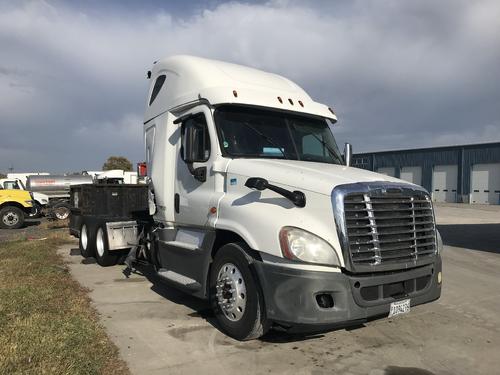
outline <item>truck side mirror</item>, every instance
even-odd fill
[[[344,159],[346,167],[351,165],[352,157],[352,145],[349,143],[345,143],[344,150]]]
[[[183,160],[187,163],[193,163],[198,159],[195,145],[196,133],[196,129],[192,126],[188,126],[191,124],[183,125],[183,130],[184,136],[182,148],[183,152],[182,156]]]
[[[182,140],[181,157],[187,165],[188,169],[195,179],[201,182],[205,182],[207,177],[207,167],[203,166],[196,168],[193,167],[193,163],[205,162],[209,160],[210,154],[210,140],[208,132],[208,128],[203,114],[190,116],[183,121],[181,130]]]
[[[187,163],[204,162],[208,160],[209,152],[205,146],[207,143],[206,137],[208,137],[208,134],[206,134],[206,128],[203,127],[190,121],[184,123],[182,129],[183,136],[182,149],[183,150],[182,155],[183,160]]]

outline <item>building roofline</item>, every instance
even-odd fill
[[[354,156],[377,154],[399,153],[410,152],[432,151],[447,150],[458,149],[462,148],[467,149],[479,147],[481,148],[494,146],[500,147],[500,140],[499,142],[495,142],[481,143],[461,145],[440,146],[420,148],[408,149],[402,149],[381,151],[365,152],[359,153],[355,153]]]

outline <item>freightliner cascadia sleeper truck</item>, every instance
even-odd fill
[[[94,256],[102,266],[116,264],[123,250],[128,251],[127,262],[146,261],[154,266],[158,276],[186,292],[210,302],[222,331],[239,340],[259,337],[272,327],[288,330],[320,330],[408,312],[410,307],[438,299],[441,292],[441,239],[436,229],[433,207],[429,194],[422,187],[380,174],[350,167],[351,149],[348,143],[342,156],[331,131],[338,118],[330,108],[315,101],[296,84],[280,76],[233,64],[189,56],[175,56],[156,62],[148,74],[151,84],[146,103],[144,130],[147,172],[147,185],[85,185],[72,187],[70,232],[79,237],[82,256]]]

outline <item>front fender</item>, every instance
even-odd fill
[[[343,265],[343,259],[339,241],[337,235],[330,197],[320,193],[305,191],[306,199],[306,206],[302,208],[296,206],[287,199],[270,190],[256,191],[243,187],[239,189],[228,189],[227,193],[219,203],[218,216],[215,227],[234,232],[244,239],[252,249],[278,257],[283,258],[279,241],[279,231],[285,226],[292,226],[306,230],[320,237],[329,243],[336,251],[338,257]]]

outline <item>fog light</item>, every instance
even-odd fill
[[[438,284],[441,284],[442,280],[442,273],[440,272],[438,272],[437,278]]]
[[[316,294],[316,300],[320,308],[326,308],[324,309],[331,308],[334,306],[334,302],[333,297],[329,294],[326,293]]]

